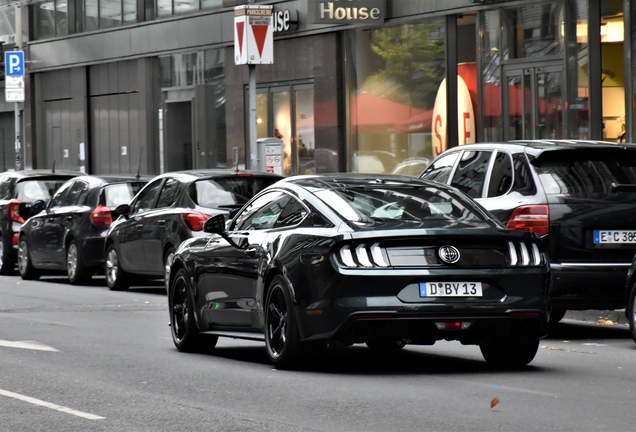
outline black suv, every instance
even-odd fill
[[[41,208],[32,208],[33,201],[42,201],[47,203],[64,182],[72,178],[84,174],[80,172],[70,171],[40,170],[24,170],[0,173],[0,274],[6,274],[14,272],[17,258],[18,242],[20,230],[25,221],[35,214],[40,212]]]
[[[448,150],[433,161],[419,177],[452,185],[475,199],[510,229],[532,231],[538,234],[545,242],[551,262],[551,281],[550,296],[553,307],[551,322],[558,322],[564,315],[566,310],[605,309],[620,309],[625,307],[625,276],[636,251],[636,145],[586,141],[560,141],[516,141],[508,143],[484,143],[467,145]]]

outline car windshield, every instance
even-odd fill
[[[533,162],[543,187],[547,194],[576,194],[609,193],[614,191],[612,185],[636,185],[636,151],[627,151],[620,149],[604,149],[594,151],[585,149],[581,151],[562,151],[546,152]]]
[[[55,193],[69,178],[61,178],[59,179],[35,179],[23,180],[17,183],[15,189],[15,198],[22,202],[32,202],[36,200],[41,200],[48,202]]]
[[[349,185],[341,184],[336,187],[317,189],[313,191],[316,196],[347,220],[359,225],[393,228],[446,227],[459,224],[468,225],[481,225],[488,220],[486,216],[480,212],[474,204],[445,189],[429,186],[397,184],[390,184],[372,185]]]
[[[192,199],[197,205],[208,208],[231,207],[241,207],[259,192],[279,180],[277,177],[234,176],[225,178],[221,177],[195,181],[190,190],[190,195]]]
[[[122,204],[129,204],[133,198],[143,187],[147,183],[141,182],[133,182],[131,183],[116,183],[105,186],[104,191],[104,205],[109,207],[114,208]]]

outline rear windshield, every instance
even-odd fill
[[[613,192],[611,184],[622,185],[636,185],[636,151],[627,151],[619,149],[605,149],[594,151],[558,151],[545,153],[538,159],[533,162],[546,194],[575,194],[608,193]]]
[[[101,204],[109,207],[114,208],[122,204],[129,204],[134,196],[141,190],[146,183],[144,182],[133,182],[131,183],[116,183],[105,186],[103,190],[103,195],[101,200]]]
[[[260,191],[278,181],[278,178],[243,176],[245,177],[233,177],[198,180],[190,187],[190,195],[192,199],[197,205],[208,208],[229,207],[241,207],[245,204]]]
[[[15,187],[15,198],[22,202],[32,202],[36,200],[41,200],[48,202],[55,193],[69,178],[58,178],[56,179],[32,179],[19,181]]]
[[[344,218],[360,226],[367,225],[376,228],[384,227],[393,228],[446,227],[459,224],[480,225],[487,220],[485,215],[480,212],[474,204],[447,190],[434,187],[409,186],[401,185],[355,186],[347,186],[311,191],[318,197]]]

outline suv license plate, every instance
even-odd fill
[[[594,230],[593,233],[593,240],[595,244],[607,244],[636,243],[636,231],[624,230]]]
[[[420,297],[482,297],[482,286],[481,282],[435,282],[431,283],[425,282],[420,282]]]

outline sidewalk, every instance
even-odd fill
[[[567,311],[564,320],[574,320],[601,325],[612,326],[617,326],[628,327],[628,321],[625,314],[625,309],[611,311],[607,310]]]

